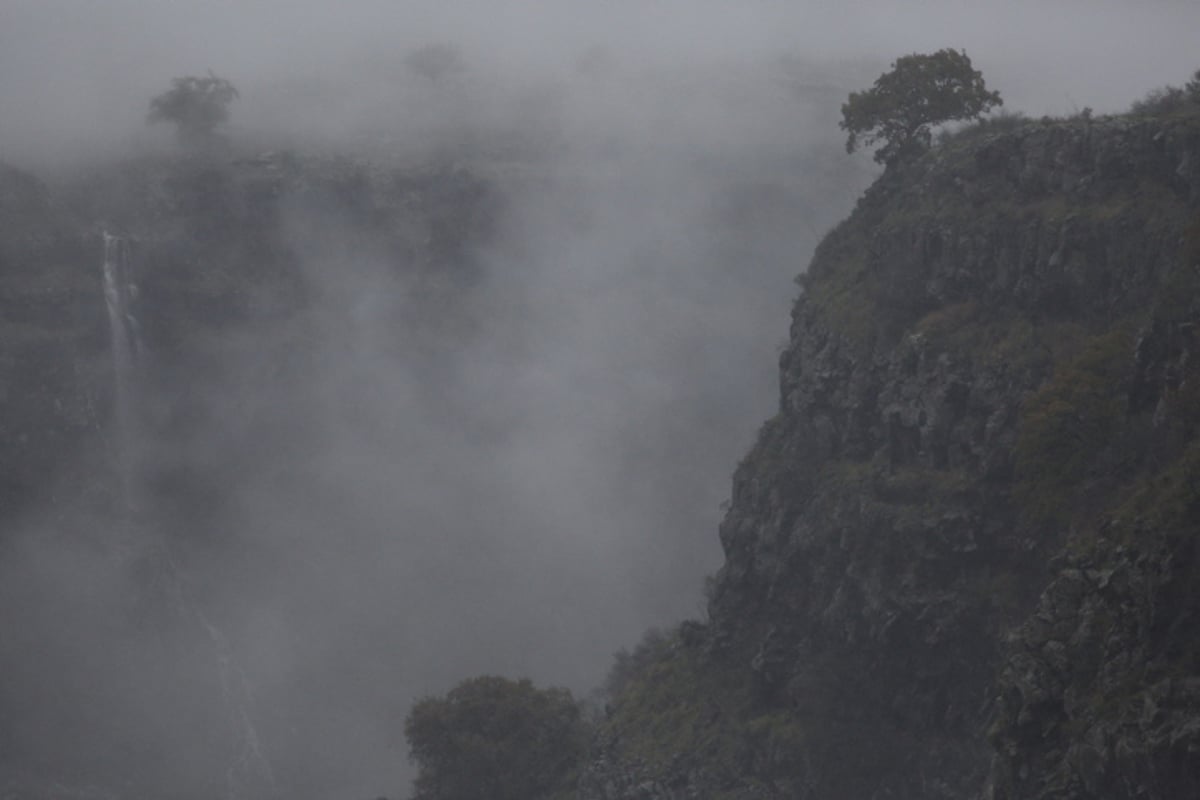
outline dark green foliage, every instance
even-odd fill
[[[492,675],[464,680],[443,698],[425,698],[414,705],[404,724],[412,758],[421,768],[416,783],[418,800],[534,800],[569,796],[586,749],[587,733],[578,704],[566,689],[536,689],[529,680],[515,681]]]
[[[978,119],[975,123],[953,129],[945,128],[939,131],[936,137],[936,143],[940,147],[956,143],[960,147],[973,145],[984,137],[1013,132],[1030,125],[1032,121],[1027,115],[1019,111],[1000,110],[989,116]],[[1089,107],[1079,113],[1079,119],[1092,119],[1092,111]]]
[[[844,670],[827,654],[809,654],[780,696],[774,698],[763,682],[763,675],[711,651],[703,638],[712,632],[690,623],[665,636],[656,632],[644,639],[629,661],[618,665],[624,678],[619,692],[610,699],[608,719],[600,726],[599,739],[606,744],[606,757],[637,766],[639,782],[669,786],[688,786],[679,795],[725,800],[766,797],[866,797],[864,777],[884,763],[895,767],[899,751],[877,751],[849,766],[843,763],[847,753],[859,752],[857,738],[864,729],[886,724],[881,717],[866,722],[850,709],[847,697],[860,695],[864,690],[850,682],[856,670]]]
[[[610,727],[622,732],[621,745],[626,755],[645,761],[652,769],[665,771],[679,752],[701,756],[710,768],[725,780],[731,780],[749,754],[743,733],[737,730],[736,723],[741,721],[749,704],[749,690],[733,674],[710,668],[674,636],[645,641],[639,651],[636,671],[626,675],[621,691],[613,699]]]
[[[1134,338],[1128,329],[1118,328],[1114,331],[1089,339],[1078,357],[1060,366],[1050,380],[1026,400],[1019,426],[1016,453],[1018,498],[1032,519],[1064,523],[1072,511],[1069,500],[1079,489],[1089,471],[1097,467],[1099,455],[1108,446],[1124,415],[1129,371],[1133,359]]]
[[[1141,99],[1131,104],[1130,110],[1132,114],[1154,116],[1194,113],[1200,111],[1200,70],[1197,70],[1190,81],[1182,88],[1175,86],[1165,86],[1150,91]]]
[[[1185,85],[1184,90],[1188,98],[1194,103],[1200,104],[1200,68],[1193,75],[1192,79]]]
[[[1148,115],[1159,115],[1176,113],[1185,109],[1188,103],[1188,98],[1184,91],[1178,87],[1172,86],[1166,86],[1150,91],[1141,99],[1131,104],[1130,111],[1135,114]]]
[[[1112,516],[1118,534],[1146,535],[1146,531],[1171,534],[1181,531],[1195,532],[1197,515],[1200,510],[1200,442],[1193,438],[1181,455],[1160,471],[1143,476],[1130,494],[1130,499],[1116,509]]]
[[[932,127],[953,120],[977,119],[994,106],[1003,105],[999,93],[987,89],[981,73],[974,69],[965,52],[945,48],[932,54],[913,54],[899,58],[893,63],[891,71],[880,76],[871,89],[852,93],[842,108],[843,119],[839,126],[849,133],[846,145],[847,153],[860,147],[883,143],[873,156],[878,163],[891,164],[921,153],[930,146]]]
[[[604,692],[609,698],[614,698],[621,694],[629,684],[653,662],[668,644],[668,636],[656,628],[652,628],[645,632],[641,640],[631,652],[623,648],[614,655],[614,660],[605,681]]]
[[[211,145],[215,141],[217,128],[226,122],[229,116],[229,106],[239,95],[232,83],[211,73],[204,77],[188,76],[173,79],[170,89],[151,100],[147,121],[151,123],[163,121],[175,124],[180,142],[190,147]]]
[[[602,737],[615,743],[615,752],[624,760],[641,764],[647,772],[643,777],[669,782],[672,769],[681,758],[700,766],[707,787],[723,787],[709,795],[715,798],[740,796],[739,791],[761,789],[760,776],[791,772],[803,733],[788,710],[762,707],[756,700],[748,672],[711,661],[697,647],[684,643],[680,630],[667,634],[651,630],[631,655],[619,656],[607,684],[617,689],[610,700],[610,716],[601,729]]]

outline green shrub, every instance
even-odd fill
[[[464,680],[443,698],[425,698],[414,705],[404,724],[412,759],[419,765],[416,800],[550,800],[570,796],[586,751],[587,731],[579,705],[566,689],[536,689],[529,680],[514,681],[493,675]]]
[[[1184,90],[1189,100],[1200,105],[1200,68],[1193,75],[1192,79],[1185,85]]]
[[[1018,428],[1016,459],[1017,498],[1031,519],[1062,525],[1069,519],[1074,493],[1085,480],[1124,417],[1127,392],[1122,390],[1132,361],[1133,338],[1129,330],[1122,326],[1109,333],[1094,337],[1085,344],[1078,356],[1059,367],[1051,378],[1025,402]]]
[[[1197,70],[1190,81],[1182,88],[1167,85],[1150,91],[1141,99],[1133,103],[1130,108],[1131,113],[1141,115],[1168,115],[1200,111],[1200,70]]]
[[[632,651],[623,648],[615,654],[604,684],[604,694],[610,698],[618,697],[639,674],[643,673],[664,651],[669,643],[668,636],[657,628],[651,628],[644,633],[641,640]]]
[[[1170,85],[1149,91],[1143,98],[1131,104],[1130,110],[1132,114],[1147,115],[1159,115],[1175,113],[1183,109],[1189,99],[1182,89]]]

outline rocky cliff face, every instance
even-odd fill
[[[642,798],[1170,798],[1200,795],[1200,536],[1200,342],[1200,118],[1182,115],[994,123],[962,132],[917,162],[888,171],[821,245],[804,277],[780,371],[780,406],[735,474],[731,504],[720,531],[727,562],[712,584],[708,619],[644,641],[613,675],[611,701],[579,793],[586,800]],[[445,299],[470,278],[470,252],[495,210],[487,184],[459,171],[376,174],[347,163],[303,163],[273,155],[235,165],[198,162],[130,165],[55,195],[25,174],[0,172],[0,445],[0,520],[58,495],[102,507],[115,504],[101,428],[111,393],[96,219],[132,236],[155,386],[146,386],[157,512],[210,531],[222,509],[205,490],[201,415],[223,413],[222,392],[237,381],[229,351],[270,322],[273,366],[302,374],[308,296],[332,287],[308,279],[288,242],[309,241],[280,225],[331,224],[424,294],[435,327],[453,323]],[[12,763],[40,763],[56,778],[82,766],[45,761],[56,744],[0,722],[0,742]],[[0,642],[0,672],[26,658],[17,639]],[[0,712],[46,699],[18,697],[11,684],[0,688]],[[253,459],[254,438],[221,451]],[[52,687],[67,716],[80,698]],[[288,433],[285,414],[259,421]],[[89,757],[110,762],[103,741]]]
[[[258,364],[303,378],[314,325],[314,295],[326,289],[306,268],[299,247],[326,234],[354,254],[369,253],[375,265],[437,312],[408,322],[410,333],[436,340],[456,324],[453,301],[473,279],[472,248],[489,233],[498,198],[486,181],[459,168],[375,169],[344,159],[306,159],[270,154],[244,161],[189,157],[134,160],[51,187],[20,171],[0,166],[0,650],[0,794],[17,798],[72,796],[212,796],[231,792],[247,759],[232,714],[221,635],[183,592],[179,563],[199,573],[230,538],[222,524],[235,500],[230,473],[259,457],[263,440],[272,435],[300,438],[302,413],[253,414],[238,404],[250,344],[262,351]],[[115,378],[101,275],[105,231],[120,235],[128,246],[132,309],[145,346],[135,372],[138,431],[125,443],[112,422]],[[224,562],[246,564],[245,548]],[[263,787],[240,786],[251,797]]]
[[[95,361],[107,351],[102,303],[80,302],[81,298],[98,294],[97,273],[85,272],[86,257],[96,251],[86,234],[40,182],[26,174],[0,164],[0,453],[0,516],[15,515],[55,495],[54,480],[65,454],[74,452],[83,438],[95,430],[101,410],[99,398],[87,388],[95,383]]]
[[[307,236],[314,242],[331,228],[440,305],[472,280],[472,250],[488,235],[499,201],[487,181],[460,168],[378,169],[347,159],[302,159],[283,152],[235,161],[210,158],[143,159],[104,167],[52,188],[16,169],[0,165],[0,411],[0,521],[37,505],[93,495],[101,506],[109,502],[112,442],[104,442],[112,397],[110,352],[100,277],[103,230],[128,238],[138,298],[136,313],[154,363],[146,372],[159,413],[148,415],[166,438],[163,450],[177,447],[199,398],[187,396],[230,365],[229,343],[266,325],[276,325],[301,340],[304,313],[317,289],[302,267],[297,228],[308,225]]]
[[[709,621],[654,644],[638,674],[618,687],[601,738],[601,755],[584,782],[583,797],[1024,798],[1192,796],[1200,785],[1200,640],[1195,628],[1200,504],[1196,330],[1200,311],[1200,119],[1182,116],[987,124],[961,133],[912,165],[889,170],[820,246],[806,275],[780,368],[780,408],[735,474],[731,506],[720,531],[727,561],[714,582]]]

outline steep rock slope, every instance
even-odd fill
[[[781,357],[780,408],[735,474],[731,506],[720,531],[727,561],[713,583],[709,621],[643,644],[618,682],[581,795],[590,798],[663,797],[928,798],[942,797],[1175,797],[1195,794],[1200,767],[1200,637],[1196,632],[1198,486],[1196,324],[1200,319],[1200,118],[1182,115],[985,124],[963,132],[914,164],[889,170],[818,248],[794,310],[790,342]]]

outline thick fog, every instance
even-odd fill
[[[360,0],[348,5],[262,0],[247,2],[151,2],[147,0],[6,0],[0,11],[0,158],[21,162],[71,157],[137,139],[146,101],[170,76],[214,70],[235,80],[243,93],[239,124],[258,125],[269,112],[321,124],[326,132],[351,131],[383,105],[412,114],[401,93],[391,93],[376,83],[407,49],[428,41],[450,41],[509,76],[542,81],[562,73],[585,50],[596,45],[679,70],[713,58],[743,60],[783,53],[822,59],[864,59],[883,66],[898,55],[950,46],[966,48],[991,83],[1001,89],[1009,105],[1036,116],[1090,106],[1099,112],[1117,110],[1150,87],[1188,76],[1194,68],[1190,52],[1200,12],[1190,0],[1074,0],[1002,2],[733,2],[668,0],[595,3],[521,0],[497,5],[466,0],[448,3]],[[310,102],[322,87],[334,88],[316,108]],[[280,90],[292,86],[291,104]]]
[[[413,169],[434,161],[485,179],[498,200],[494,230],[469,254],[479,277],[459,292],[445,319],[344,219],[300,202],[285,209],[284,238],[298,253],[312,305],[300,327],[234,333],[221,345],[222,373],[189,389],[207,412],[184,452],[164,454],[146,431],[135,443],[142,464],[186,461],[222,475],[219,530],[161,529],[153,518],[118,524],[69,508],[34,516],[4,537],[5,661],[24,665],[6,681],[25,720],[22,747],[95,748],[98,763],[121,755],[89,742],[112,719],[145,727],[157,768],[178,776],[181,797],[227,768],[240,794],[349,798],[404,794],[410,772],[400,731],[409,703],[477,673],[525,676],[585,693],[601,682],[611,654],[648,628],[703,614],[702,580],[721,564],[716,530],[733,468],[776,403],[775,363],[800,273],[820,235],[845,214],[875,171],[868,157],[842,153],[837,110],[848,91],[867,85],[895,56],[949,46],[965,48],[1010,109],[1036,115],[1119,110],[1151,88],[1191,76],[1200,11],[1196,3],[400,2],[312,3],[2,0],[0,10],[0,158],[61,183],[99,163],[173,152],[170,131],[145,126],[146,102],[176,76],[214,70],[241,90],[227,134],[240,154],[285,148]],[[414,75],[405,58],[427,43],[451,43],[462,56],[461,69],[433,81]],[[211,730],[238,742],[241,765],[209,763]],[[85,710],[62,709],[62,695],[96,698]],[[89,536],[45,535],[56,524]]]

